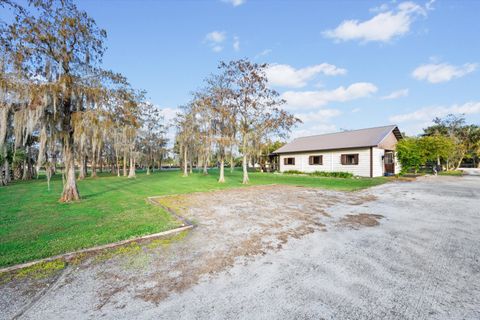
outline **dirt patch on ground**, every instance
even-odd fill
[[[181,244],[176,250],[175,259],[168,267],[176,272],[157,272],[152,276],[156,284],[136,291],[136,297],[151,302],[158,303],[173,293],[179,293],[197,283],[207,276],[213,276],[233,266],[236,262],[247,263],[253,256],[264,255],[269,251],[279,250],[291,239],[297,239],[316,231],[327,231],[327,225],[332,219],[325,209],[345,200],[345,193],[291,186],[260,186],[248,188],[154,198],[153,200],[176,211],[180,215],[197,224],[197,228],[190,233],[188,241],[184,245],[189,247],[189,251]],[[374,200],[374,197],[349,192],[348,200],[358,204]],[[194,251],[195,258],[191,259]],[[159,270],[164,266],[158,265]]]
[[[362,227],[373,227],[379,225],[379,220],[383,218],[384,216],[376,214],[372,214],[360,213],[362,214],[351,215],[347,215],[341,219],[339,220],[338,225],[344,227],[349,227],[354,229],[358,229]]]

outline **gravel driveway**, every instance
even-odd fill
[[[1,318],[48,319],[66,318],[147,319],[370,319],[480,319],[480,177],[430,177],[411,182],[390,183],[359,192],[338,192],[290,186],[265,186],[164,198],[156,200],[175,209],[198,225],[182,238],[150,241],[108,254],[86,257],[45,279],[20,279],[1,285],[0,310]]]

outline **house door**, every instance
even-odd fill
[[[384,155],[384,159],[385,173],[388,174],[395,174],[395,170],[394,155],[393,151],[386,151]]]

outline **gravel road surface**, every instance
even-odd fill
[[[290,186],[264,186],[157,199],[160,203],[170,206],[197,224],[197,228],[174,240],[155,240],[80,259],[63,270],[43,279],[21,278],[0,285],[0,318],[41,319],[355,319],[480,319],[480,177],[439,177],[418,178],[415,182],[395,182],[358,192],[340,192]]]

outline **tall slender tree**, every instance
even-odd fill
[[[300,120],[280,108],[285,101],[279,98],[279,94],[274,90],[268,87],[268,80],[265,73],[267,66],[266,64],[261,64],[253,63],[245,59],[228,62],[222,62],[219,67],[230,80],[233,92],[233,99],[237,116],[237,127],[240,138],[240,150],[242,154],[243,184],[249,184],[248,167],[248,160],[254,150],[254,142],[275,131],[279,132],[283,130],[287,131]]]

